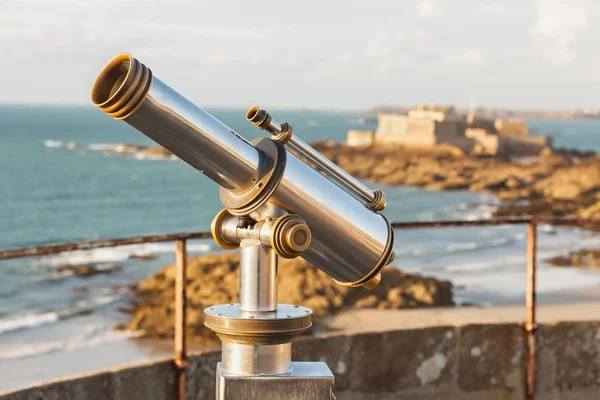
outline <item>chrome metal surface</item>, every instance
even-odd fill
[[[285,373],[291,371],[291,342],[271,345],[258,345],[234,343],[223,341],[222,346],[222,370],[231,374],[242,375],[268,375]]]
[[[123,119],[129,124],[223,187],[233,189],[249,185],[256,176],[261,160],[260,152],[253,145],[205,111],[191,102],[154,76],[150,76],[150,88],[132,114]],[[141,63],[127,55],[119,55],[109,63],[107,67],[116,61],[123,60],[112,68],[104,69],[97,78],[92,93],[92,102],[99,107],[111,101],[123,89],[129,89],[122,86],[127,84],[133,88],[140,83],[131,76],[135,73],[134,66]],[[115,88],[122,84],[118,91],[106,89],[111,87]]]
[[[332,179],[352,195],[365,203],[370,203],[376,200],[376,194],[362,183],[325,157],[296,135],[292,135],[286,145],[296,156],[313,166],[327,177]],[[253,121],[253,117],[261,113],[266,114],[265,125],[259,127],[274,135],[282,133],[282,124],[273,119],[271,115],[258,108],[258,106],[254,106],[247,112],[247,119]]]
[[[354,196],[367,203],[371,202],[375,199],[375,195],[372,190],[350,175],[310,146],[297,136],[295,135],[288,141],[287,145],[296,155],[310,163],[340,184]]]
[[[332,400],[332,388],[334,384],[334,375],[324,362],[291,362],[291,372],[277,375],[265,375],[245,376],[228,373],[222,369],[221,363],[217,364],[216,379],[216,400],[222,400],[311,400]]]
[[[389,236],[393,234],[388,228],[388,223],[382,216],[369,210],[354,198],[292,154],[288,154],[286,170],[278,187],[270,201],[277,206],[302,217],[311,231],[312,237],[310,247],[302,253],[302,257],[335,279],[342,282],[354,282],[363,278],[371,272],[382,258],[386,250]]]
[[[247,185],[256,177],[260,161],[260,154],[253,145],[202,109],[196,106],[154,76],[150,89],[145,99],[135,113],[129,117],[125,121],[164,147],[223,187],[233,189]]]
[[[260,245],[253,245],[252,247],[240,247],[240,273],[239,292],[240,310],[248,312],[267,312],[277,310],[277,280],[278,258],[274,250],[269,248],[265,248]]]

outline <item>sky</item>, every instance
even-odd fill
[[[287,108],[365,109],[379,104],[398,105],[429,103],[532,109],[568,109],[578,107],[600,107],[600,23],[600,2],[591,0],[368,0],[320,1],[148,0],[0,0],[0,103],[88,104],[91,86],[100,69],[117,53],[128,52],[152,69],[152,73],[200,106],[245,107],[257,103],[263,106]]]

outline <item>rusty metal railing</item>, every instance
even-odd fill
[[[187,352],[186,321],[187,253],[186,244],[188,240],[208,239],[212,237],[210,232],[189,232],[146,236],[46,245],[5,250],[0,252],[0,260],[47,255],[70,251],[122,246],[136,244],[176,241],[175,262],[176,267],[175,290],[175,326],[173,363],[177,369],[176,390],[178,400],[186,400],[187,372],[189,361]],[[600,219],[588,218],[554,217],[530,217],[500,218],[477,220],[460,220],[413,222],[395,222],[391,225],[396,229],[410,229],[487,226],[492,225],[528,225],[527,246],[527,264],[526,321],[523,326],[527,336],[527,357],[526,382],[527,398],[533,400],[535,396],[536,387],[536,333],[537,329],[536,312],[537,227],[538,223],[565,226],[581,226],[587,224],[600,224]]]

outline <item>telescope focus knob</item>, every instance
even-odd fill
[[[287,214],[278,218],[272,226],[271,237],[271,246],[280,257],[287,258],[294,258],[298,256],[309,247],[311,239],[311,233],[307,225],[303,219],[297,215],[291,214]]]

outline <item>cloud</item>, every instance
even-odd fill
[[[542,50],[541,57],[559,67],[567,67],[577,57],[578,53],[574,45],[577,38],[587,28],[587,10],[586,3],[580,1],[554,0],[534,0],[534,7],[536,14],[536,19],[534,24],[530,29],[530,33]]]
[[[475,48],[467,48],[463,49],[450,49],[443,52],[443,57],[444,62],[451,65],[466,66],[480,66],[484,62],[486,50],[485,49]]]
[[[431,0],[422,0],[418,2],[416,12],[417,10],[417,16],[422,19],[429,19],[434,18],[443,14],[443,9],[441,5]]]

